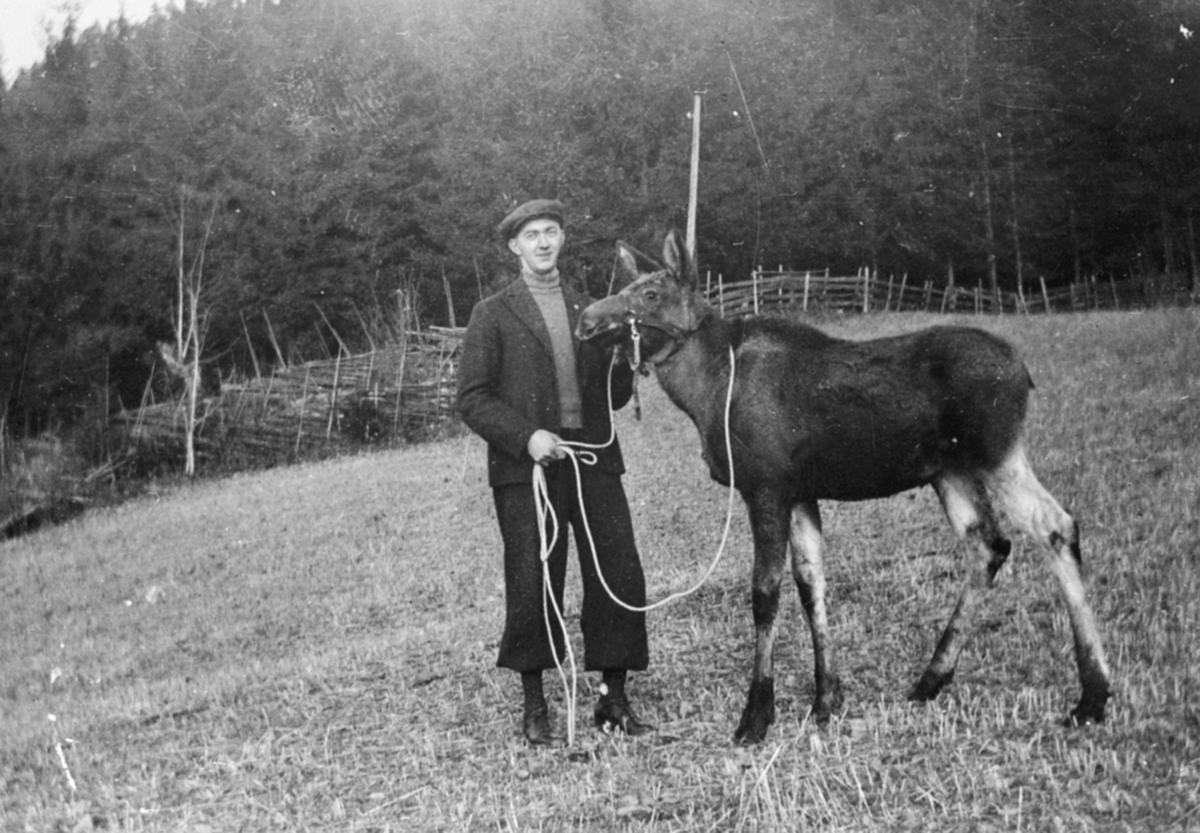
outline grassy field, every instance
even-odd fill
[[[1200,830],[1200,349],[1200,318],[1194,310],[971,320],[1016,342],[1038,382],[1030,422],[1030,455],[1042,480],[1082,522],[1088,583],[1117,681],[1108,724],[1074,731],[1058,727],[1078,694],[1066,617],[1035,545],[1018,538],[952,686],[932,705],[911,706],[903,694],[923,668],[960,587],[961,553],[929,489],[870,504],[826,504],[832,635],[848,696],[845,713],[821,730],[804,720],[812,686],[808,637],[794,592],[787,593],[777,658],[779,718],[765,744],[745,750],[730,743],[745,692],[752,649],[748,589],[750,542],[739,503],[728,553],[701,592],[650,615],[652,668],[631,681],[636,704],[661,730],[646,740],[601,738],[589,726],[596,679],[581,676],[577,743],[573,749],[529,750],[519,736],[519,687],[515,675],[493,668],[503,609],[499,546],[479,441],[465,436],[421,447],[205,482],[153,496],[0,547],[0,827],[6,830],[657,830]],[[724,519],[725,492],[707,479],[691,424],[648,382],[642,386],[644,421],[623,414],[620,429],[631,471],[627,481],[652,599],[691,584],[714,552]],[[834,322],[829,330],[856,338],[913,328],[933,318],[884,316]],[[567,612],[577,626],[577,578],[571,570]],[[550,684],[562,714],[561,685]]]

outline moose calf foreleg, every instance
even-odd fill
[[[790,537],[792,549],[792,571],[812,637],[815,690],[812,709],[813,718],[819,722],[826,722],[832,714],[842,708],[843,698],[840,680],[834,669],[829,650],[829,630],[825,599],[826,585],[822,549],[822,534],[818,505],[813,503],[799,505],[793,510]]]
[[[956,535],[967,542],[971,549],[972,561],[962,593],[939,641],[929,665],[908,695],[910,700],[931,701],[953,678],[958,659],[970,633],[974,610],[981,596],[991,587],[995,576],[1011,552],[1011,543],[1001,535],[993,512],[983,491],[972,477],[965,475],[947,475],[933,484]]]
[[[775,700],[773,662],[773,649],[778,627],[778,613],[781,584],[787,558],[787,513],[771,494],[746,496],[754,539],[754,565],[752,583],[752,608],[755,631],[755,654],[750,687],[741,719],[735,733],[735,740],[743,744],[761,743],[775,718]]]

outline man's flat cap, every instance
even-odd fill
[[[505,241],[509,240],[516,236],[526,223],[535,219],[550,218],[558,222],[560,226],[564,225],[565,208],[558,200],[536,199],[527,202],[517,207],[503,219],[497,228],[500,238]]]

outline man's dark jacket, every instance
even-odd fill
[[[478,303],[472,312],[458,370],[458,412],[467,425],[487,441],[489,486],[531,482],[533,462],[527,450],[527,442],[538,428],[560,433],[560,410],[555,365],[550,336],[541,313],[523,278],[518,277],[501,291]],[[611,433],[608,394],[610,355],[594,343],[575,340],[574,346],[584,425],[579,440],[597,444],[607,441]],[[633,374],[627,363],[619,361],[612,369],[612,409],[623,407],[632,396]],[[597,468],[611,474],[624,474],[624,464],[617,441],[597,452]],[[589,297],[564,285],[562,290],[573,334],[582,310],[592,301]]]

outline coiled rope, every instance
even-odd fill
[[[593,465],[598,461],[595,451],[608,447],[614,442],[616,434],[614,409],[612,405],[612,371],[618,359],[615,351],[609,368],[607,385],[610,426],[610,436],[603,444],[563,441],[558,445],[570,460],[576,484],[576,493],[587,541],[600,582],[609,596],[618,606],[633,612],[647,612],[697,592],[709,579],[723,555],[731,528],[735,491],[730,417],[735,375],[735,353],[729,346],[730,372],[723,417],[726,457],[729,467],[729,487],[726,518],[720,544],[706,571],[694,585],[686,590],[673,593],[654,603],[642,606],[632,605],[619,598],[607,583],[602,571],[584,504],[580,464]],[[567,693],[568,746],[574,745],[577,690],[577,669],[564,618],[554,593],[549,568],[549,557],[557,541],[560,529],[557,515],[553,507],[543,466],[535,463],[533,474],[533,493],[539,525],[540,549],[544,583],[543,612],[552,653],[559,676]],[[554,644],[553,634],[555,620],[562,634],[570,672],[569,679]],[[640,341],[634,328],[634,354],[632,361],[636,373],[640,364]]]

